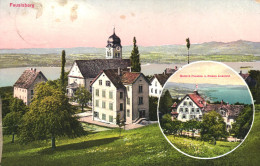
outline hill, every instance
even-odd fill
[[[253,42],[249,41],[239,40],[238,41],[223,43],[225,42],[208,42],[200,44],[191,44],[190,50],[192,55],[230,55],[253,55],[260,56],[260,42]],[[0,54],[56,54],[60,54],[63,49],[65,49],[68,55],[73,54],[104,54],[105,52],[104,48],[84,47],[76,47],[74,48],[42,48],[20,49],[0,49]],[[187,49],[185,45],[164,45],[160,46],[151,46],[147,47],[139,46],[139,50],[141,54],[155,53],[159,53],[177,55],[186,55]],[[124,54],[130,54],[133,46],[123,46],[123,50]]]
[[[256,113],[253,127],[248,137],[243,144],[232,153],[220,158],[212,160],[199,160],[188,157],[175,150],[166,140],[163,136],[157,124],[133,130],[123,132],[121,137],[119,137],[119,133],[117,129],[108,131],[105,131],[73,139],[65,138],[59,138],[57,141],[57,148],[54,152],[50,147],[50,142],[41,141],[39,142],[35,142],[25,145],[21,145],[17,143],[10,143],[12,137],[5,136],[4,140],[2,165],[27,165],[25,166],[36,165],[101,165],[149,165],[233,165],[237,166],[252,165],[259,165],[260,160],[259,156],[260,152],[259,148],[260,144],[259,140],[260,136],[260,114],[259,109]]]

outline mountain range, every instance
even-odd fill
[[[242,40],[230,42],[225,43],[223,42],[207,42],[199,44],[191,44],[190,50],[190,54],[195,55],[251,55],[260,56],[260,42],[254,42]],[[67,55],[74,54],[104,54],[105,52],[104,48],[86,47],[75,47],[73,48],[40,48],[18,49],[0,49],[0,54],[32,54],[30,55],[37,54],[61,54],[61,50],[66,50]],[[186,45],[164,45],[160,46],[148,46],[146,47],[142,46],[138,46],[140,54],[158,53],[162,54],[183,55],[187,55],[187,50]],[[133,46],[123,46],[123,54],[130,54]]]

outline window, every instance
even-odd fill
[[[102,120],[106,120],[106,114],[102,114]]]
[[[39,76],[39,79],[41,79],[41,76]]]
[[[142,93],[143,91],[143,86],[141,85],[139,85],[139,93]]]
[[[188,113],[188,108],[185,108],[185,113]]]
[[[96,100],[96,107],[99,107],[99,100]]]
[[[127,98],[127,104],[130,105],[130,98]]]
[[[153,93],[153,88],[151,88],[151,93]]]
[[[160,89],[159,94],[161,94],[161,90]]]
[[[192,106],[193,106],[193,102],[189,102],[189,105]]]
[[[157,82],[156,80],[155,85],[157,88]]]
[[[109,93],[109,98],[112,99],[113,99],[113,92],[111,90]]]
[[[34,91],[32,89],[31,91],[31,95],[34,95]]]
[[[130,117],[130,111],[131,110],[127,109],[127,117]]]
[[[183,113],[182,119],[186,119],[186,115],[184,114]]]
[[[200,113],[200,111],[198,107],[196,112],[199,113]]]
[[[183,108],[180,108],[180,112],[183,112]]]
[[[104,101],[102,101],[102,108],[106,108],[106,102]]]
[[[157,94],[157,89],[155,89],[155,94]]]
[[[99,96],[99,89],[96,89],[96,96]]]
[[[195,111],[193,107],[191,110],[191,113],[194,113]]]
[[[94,117],[100,118],[99,117],[99,112],[94,112]]]
[[[124,98],[123,97],[123,92],[120,92],[120,99]]]
[[[183,104],[184,105],[185,105],[186,107],[187,103],[185,100]]]
[[[111,82],[110,81],[106,81],[106,86],[109,86],[110,87]]]
[[[102,80],[99,80],[99,85],[102,85]]]
[[[104,97],[105,99],[106,95],[106,91],[104,90],[102,90],[102,97]]]
[[[139,105],[143,104],[143,97],[139,97]]]
[[[109,103],[109,110],[113,110],[113,103]]]
[[[123,111],[123,103],[120,103],[120,111]]]
[[[109,116],[109,122],[113,122],[113,116]]]
[[[129,85],[128,87],[127,85],[127,91],[131,90],[130,89]]]

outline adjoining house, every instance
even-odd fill
[[[162,92],[163,88],[164,85],[170,76],[178,70],[177,66],[176,65],[174,69],[170,68],[166,68],[163,73],[164,74],[154,74],[152,78],[150,80],[151,83],[149,87],[149,96],[151,96],[159,98]]]
[[[142,73],[136,72],[125,71],[119,68],[116,70],[110,69],[102,71],[93,81],[91,85],[92,89],[92,102],[93,120],[100,121],[108,123],[116,124],[116,119],[119,114],[121,119],[125,120],[126,124],[130,124],[135,122],[141,118],[149,119],[149,82],[146,78]]]
[[[162,73],[164,74],[154,74],[154,75],[151,79],[151,81],[150,79],[151,85],[149,87],[149,96],[157,97],[159,98],[162,92],[163,88],[163,87],[165,83],[171,75],[172,74],[168,74]]]
[[[184,122],[194,119],[201,121],[202,120],[202,116],[206,113],[214,110],[215,111],[222,115],[223,119],[227,126],[227,129],[230,129],[232,127],[232,123],[234,123],[240,112],[244,109],[244,105],[235,105],[225,104],[222,100],[220,104],[210,104],[205,101],[203,97],[199,94],[197,90],[195,88],[194,93],[186,94],[183,98],[179,103],[179,104],[175,103],[173,104],[172,109],[171,116],[172,114],[173,119],[177,119]]]
[[[110,69],[115,69],[119,68],[124,69],[128,68],[131,66],[130,59],[122,59],[122,50],[121,41],[119,37],[115,34],[115,29],[114,32],[108,39],[106,49],[106,59],[84,60],[75,60],[69,72],[68,76],[68,80],[67,93],[68,97],[72,97],[79,86],[82,86],[86,88],[90,91],[91,91],[91,89],[90,85],[93,80],[100,72],[100,71]]]
[[[245,81],[249,87],[254,87],[256,84],[256,80],[252,78],[249,74],[250,73],[242,73],[242,71],[240,71],[239,74]]]
[[[37,83],[45,81],[46,83],[47,79],[41,71],[34,69],[36,68],[31,68],[26,70],[23,73],[15,83],[13,86],[14,88],[14,97],[16,97],[23,100],[23,102],[27,105],[29,105],[33,97],[34,93],[34,88]]]

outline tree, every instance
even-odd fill
[[[190,41],[188,37],[186,40],[186,44],[188,51],[188,65],[189,63],[189,53],[190,45]]]
[[[164,91],[164,94],[163,92],[160,98],[159,105],[159,111],[163,114],[170,113],[170,109],[173,103],[172,97],[171,96],[169,90],[165,90],[167,91]]]
[[[116,123],[118,126],[120,131],[119,138],[121,136],[121,132],[123,125],[125,128],[125,121],[120,118],[121,115],[119,114],[121,113],[117,114],[116,119]]]
[[[3,121],[3,125],[5,128],[4,132],[6,133],[4,134],[12,134],[12,143],[14,143],[15,133],[16,135],[18,131],[18,127],[21,123],[22,116],[24,115],[27,110],[27,106],[24,104],[22,100],[17,98],[13,98],[10,103],[9,109],[10,107],[10,112],[4,117]]]
[[[157,119],[157,112],[158,98],[156,97],[149,97],[149,119],[152,121],[156,121]]]
[[[186,123],[186,128],[189,132],[191,129],[192,133],[192,137],[194,137],[194,134],[196,130],[200,128],[200,122],[195,119],[191,119],[193,120],[190,120],[184,123]]]
[[[138,47],[136,44],[136,39],[134,36],[133,41],[133,49],[131,53],[130,59],[131,63],[131,71],[134,72],[139,72],[141,71],[140,56],[139,52]]]
[[[202,119],[201,128],[201,133],[202,139],[207,140],[213,140],[213,143],[216,144],[216,140],[217,140],[220,138],[225,138],[229,135],[228,134],[226,130],[226,125],[223,118],[220,114],[215,111],[210,111],[210,112],[205,114]]]
[[[235,123],[232,124],[232,128],[231,133],[234,133],[236,137],[244,139],[245,137],[249,131],[252,123],[253,117],[253,110],[251,106],[246,106],[240,113],[235,122]]]
[[[73,99],[78,102],[81,106],[82,110],[83,113],[84,110],[84,106],[87,106],[87,104],[92,98],[90,93],[87,89],[83,87],[79,87],[76,91],[74,96]]]
[[[174,136],[177,135],[178,131],[180,130],[180,126],[182,122],[178,120],[174,119],[173,121],[172,118],[170,114],[167,114],[163,115],[163,116],[160,122],[161,127],[163,130],[165,134],[174,134]]]
[[[249,85],[249,87],[251,91],[254,101],[255,99],[255,104],[260,104],[260,89],[259,91],[260,87],[260,71],[258,70],[250,70],[249,75],[250,73],[250,75],[254,80],[251,80],[251,82],[253,82],[255,81],[255,85],[254,82],[253,85]]]
[[[63,50],[62,53],[61,68],[61,76],[60,74],[61,88],[62,90],[65,94],[66,89],[65,78],[65,66],[66,60],[65,55],[66,57],[65,50]]]
[[[55,141],[56,136],[64,136],[66,135],[70,137],[75,137],[84,134],[84,131],[80,123],[74,115],[75,109],[74,111],[73,107],[69,104],[68,99],[62,91],[57,86],[53,81],[49,81],[45,83],[43,82],[36,85],[34,99],[30,105],[30,110],[23,116],[21,126],[19,129],[20,142],[25,143],[36,140],[46,140],[51,138],[52,142],[52,146],[53,150],[56,146]]]

